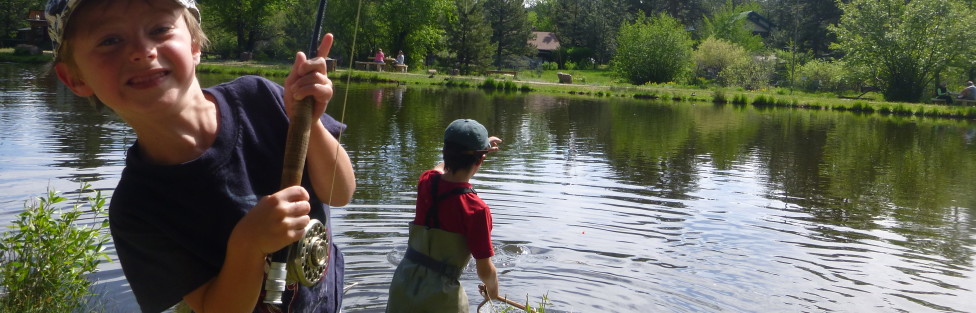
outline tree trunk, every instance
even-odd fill
[[[243,22],[239,21],[237,24],[236,30],[237,42],[237,52],[240,53],[246,51],[245,46],[245,41],[246,43],[244,24]]]
[[[256,44],[257,32],[256,30],[252,30],[248,32],[245,47],[245,51],[252,52],[253,52],[254,49]],[[308,56],[308,58],[312,58],[316,56]]]

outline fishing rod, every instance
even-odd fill
[[[294,243],[272,254],[270,268],[265,283],[265,294],[264,303],[282,304],[282,295],[287,284],[298,282],[305,286],[313,286],[319,282],[328,265],[330,249],[328,231],[323,223],[316,219],[311,219],[305,230],[304,236]],[[281,185],[282,189],[301,184],[305,162],[311,126],[314,120],[312,116],[315,99],[310,96],[299,101],[293,111],[286,139]],[[316,57],[327,0],[320,0],[307,55]]]

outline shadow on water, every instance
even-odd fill
[[[345,312],[382,312],[393,270],[405,250],[408,221],[412,220],[417,176],[438,162],[444,127],[455,118],[475,118],[504,141],[501,152],[491,155],[472,183],[493,210],[493,238],[503,294],[535,305],[546,294],[550,312],[885,311],[975,311],[968,295],[973,293],[976,195],[970,186],[976,179],[976,126],[967,121],[893,118],[830,112],[645,101],[614,98],[569,97],[516,93],[486,93],[476,90],[373,85],[344,86],[340,81],[328,112],[350,125],[342,140],[354,163],[358,187],[353,204],[333,210],[335,239],[346,255],[346,281],[355,284],[345,295]],[[36,69],[0,63],[0,185],[3,222],[22,210],[23,201],[50,186],[63,190],[76,190],[78,181],[93,181],[94,187],[110,192],[117,181],[125,151],[135,137],[113,113],[95,110],[50,79],[34,79]],[[130,294],[116,260],[96,275],[107,294],[122,294],[99,299],[107,308],[134,309]],[[466,268],[461,280],[475,309],[478,279],[473,266]],[[204,86],[231,78],[201,75]]]

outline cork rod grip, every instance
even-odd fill
[[[287,134],[281,180],[281,189],[301,184],[309,139],[311,126],[313,121],[312,114],[314,103],[314,97],[307,97],[297,103]]]

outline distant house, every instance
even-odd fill
[[[20,43],[24,43],[41,47],[50,47],[50,40],[47,31],[47,21],[42,10],[30,10],[26,19],[30,26],[27,28],[18,29],[17,40]]]
[[[538,51],[537,57],[544,60],[554,60],[557,52],[560,47],[559,41],[554,32],[547,32],[533,31],[533,38],[529,40],[529,44],[535,47]]]
[[[746,19],[746,27],[750,29],[753,34],[759,35],[765,38],[769,36],[773,30],[775,26],[773,23],[763,16],[753,11],[747,11],[741,13],[739,17]]]

